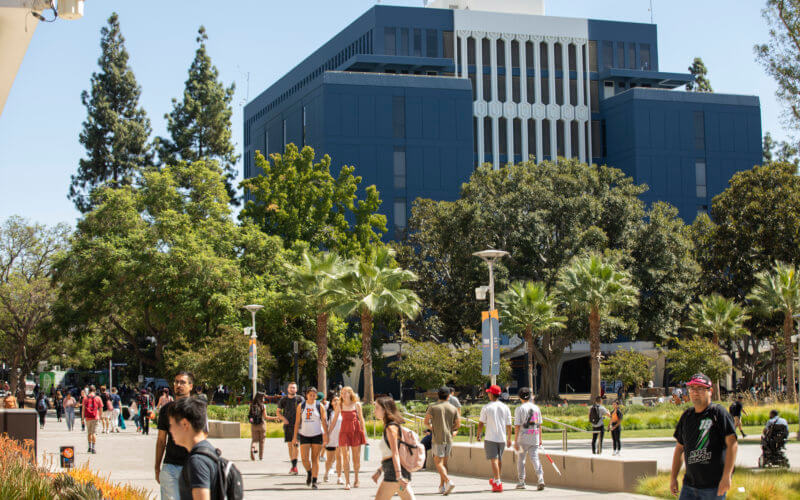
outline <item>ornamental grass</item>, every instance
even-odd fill
[[[796,472],[773,470],[740,470],[734,472],[732,480],[732,486],[727,495],[727,500],[800,500],[800,476]],[[655,476],[650,476],[640,479],[636,489],[637,493],[654,497],[674,499],[675,497],[669,492],[669,473],[662,473]],[[682,473],[677,483],[682,484]]]

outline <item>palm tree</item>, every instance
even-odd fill
[[[745,313],[745,308],[732,299],[728,299],[718,294],[699,297],[699,303],[692,304],[690,308],[687,329],[702,336],[709,335],[716,346],[720,348],[720,340],[727,341],[734,341],[749,333],[743,323],[751,318]],[[720,397],[719,380],[715,380],[714,396]]]
[[[342,262],[338,255],[327,252],[316,255],[304,251],[300,265],[289,265],[288,267],[297,284],[295,305],[301,310],[306,311],[311,310],[316,317],[317,371],[317,387],[323,391],[327,391],[328,341],[328,321],[332,305],[325,293],[329,288],[333,280],[333,276],[342,271]]]
[[[551,328],[565,328],[566,317],[556,315],[556,305],[547,292],[545,285],[539,282],[535,283],[529,281],[512,283],[507,291],[498,296],[502,321],[507,330],[516,333],[523,333],[527,348],[527,363],[528,383],[531,390],[535,390],[533,380],[533,363],[535,346],[533,336]]]
[[[321,295],[330,298],[336,312],[344,316],[356,315],[360,317],[362,333],[362,353],[364,384],[364,401],[370,405],[374,400],[372,369],[372,332],[374,316],[384,314],[397,314],[413,320],[419,313],[422,304],[414,291],[403,287],[406,282],[416,281],[417,277],[413,272],[397,267],[393,259],[395,251],[385,247],[379,247],[362,261],[352,259],[345,270],[336,276],[328,290]]]
[[[619,308],[638,305],[638,290],[631,282],[630,274],[615,263],[596,253],[587,256],[573,259],[570,265],[560,271],[557,284],[557,290],[572,310],[588,314],[590,350],[591,382],[591,400],[600,395],[600,337],[601,317],[610,315]]]
[[[795,401],[797,397],[793,364],[793,350],[791,340],[793,328],[793,315],[800,312],[800,277],[796,266],[777,261],[771,271],[764,271],[758,274],[756,284],[747,298],[753,302],[756,311],[765,315],[783,313],[783,327],[784,353],[786,361],[786,382],[790,397]]]

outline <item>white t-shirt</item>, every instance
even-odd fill
[[[541,431],[540,427],[542,422],[541,412],[538,406],[529,401],[519,406],[515,411],[514,418],[515,424],[520,426],[518,442],[524,445],[539,445],[539,435]],[[535,424],[527,428],[523,427],[526,421]]]
[[[486,430],[485,440],[493,442],[505,443],[507,439],[506,430],[506,426],[511,426],[512,422],[511,413],[508,406],[499,401],[495,401],[489,403],[481,409],[480,418],[480,422],[484,423]]]
[[[305,437],[314,437],[322,434],[323,432],[320,411],[319,412],[321,405],[316,401],[313,403],[301,403],[301,426],[297,433]]]

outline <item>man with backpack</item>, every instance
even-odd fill
[[[684,411],[678,422],[674,435],[677,442],[674,451],[670,479],[670,489],[673,495],[680,493],[679,500],[724,498],[731,485],[731,478],[738,449],[738,444],[733,420],[729,413],[720,405],[712,403],[712,383],[709,377],[701,373],[697,373],[686,383],[693,406]],[[686,467],[682,488],[678,487],[677,476],[685,460]]]
[[[593,433],[592,438],[592,454],[601,454],[604,435],[605,430],[604,421],[605,418],[610,416],[610,414],[606,408],[602,404],[602,399],[599,395],[595,400],[589,411],[589,420],[592,426]]]
[[[445,386],[438,389],[438,402],[431,405],[427,410],[423,424],[432,431],[431,447],[436,468],[440,476],[440,482],[439,493],[443,495],[449,495],[455,486],[448,476],[447,464],[453,442],[453,438],[460,426],[460,419],[458,409],[450,402],[451,394],[450,388]]]
[[[537,475],[537,490],[543,490],[545,486],[542,467],[539,459],[538,452],[542,445],[541,427],[542,417],[539,407],[533,403],[533,395],[530,389],[525,386],[518,390],[518,395],[522,403],[516,410],[514,415],[515,425],[515,439],[514,448],[517,455],[518,482],[517,489],[525,489],[526,465],[526,458],[529,456]]]
[[[96,454],[96,440],[97,424],[101,417],[102,407],[102,399],[96,395],[96,389],[94,385],[90,385],[88,394],[84,399],[82,404],[83,416],[86,426],[88,445],[88,452],[92,454]]]
[[[477,431],[477,440],[480,441],[484,427],[486,428],[486,436],[484,447],[486,459],[490,461],[492,469],[492,477],[489,481],[493,492],[503,492],[501,477],[502,457],[506,447],[511,447],[511,433],[512,419],[509,407],[499,400],[502,390],[498,385],[492,385],[486,391],[491,402],[481,409]]]
[[[206,438],[206,403],[196,398],[183,397],[165,406],[169,423],[169,434],[177,445],[187,453],[185,464],[180,473],[178,489],[180,500],[206,499],[211,500],[238,500],[243,498],[243,485],[241,473],[232,462],[220,456],[219,452]]]

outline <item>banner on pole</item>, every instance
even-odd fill
[[[248,359],[249,363],[248,376],[250,380],[257,378],[257,376],[255,373],[256,364],[257,346],[257,340],[250,338],[249,351]]]
[[[500,354],[499,341],[500,335],[498,310],[482,311],[482,372],[483,376],[499,375],[500,371]]]

